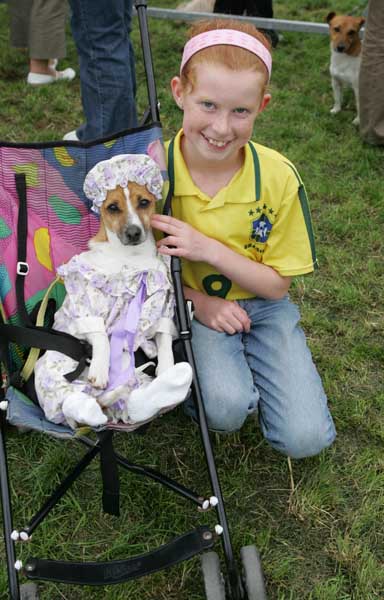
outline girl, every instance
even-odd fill
[[[167,235],[157,242],[160,254],[182,256],[185,297],[193,301],[195,312],[192,328],[192,344],[209,425],[214,430],[227,432],[239,429],[250,414],[258,410],[262,432],[271,445],[288,456],[297,458],[315,455],[334,441],[335,430],[323,388],[299,323],[299,312],[287,295],[293,276],[309,273],[317,266],[309,211],[303,185],[293,165],[283,155],[250,141],[256,116],[269,104],[271,96],[266,90],[271,71],[270,43],[252,25],[232,20],[218,20],[194,24],[184,50],[180,72],[171,82],[172,93],[177,105],[183,110],[183,128],[167,146],[169,172],[175,171],[172,216],[155,215],[151,223],[155,227]]]

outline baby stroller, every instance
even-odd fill
[[[35,581],[42,580],[67,584],[103,586],[122,583],[166,568],[201,554],[202,573],[207,600],[262,600],[266,598],[260,559],[255,545],[241,548],[241,562],[235,558],[210,439],[191,346],[190,313],[183,297],[180,261],[173,257],[171,267],[176,299],[176,317],[181,353],[194,369],[192,390],[212,494],[201,495],[152,468],[132,463],[115,451],[113,444],[116,427],[109,427],[89,433],[48,422],[36,401],[32,379],[33,364],[41,349],[55,349],[76,359],[81,366],[89,355],[86,344],[51,329],[52,313],[62,302],[65,292],[54,276],[56,267],[87,247],[86,242],[97,229],[96,215],[91,214],[82,190],[83,177],[95,163],[121,153],[140,153],[161,148],[162,139],[146,15],[146,1],[135,1],[138,14],[149,98],[149,107],[139,128],[91,143],[65,142],[37,144],[1,144],[0,207],[0,284],[1,295],[0,328],[0,357],[2,380],[0,402],[0,476],[9,596],[13,600],[33,600],[39,597]],[[103,511],[113,515],[119,515],[119,467],[159,483],[195,505],[203,514],[213,507],[216,512],[217,526],[201,525],[144,554],[103,562],[80,562],[31,557],[22,563],[17,558],[17,545],[28,542],[33,547],[32,535],[96,456],[100,456]],[[86,452],[27,523],[16,529],[13,523],[9,472],[6,451],[7,424],[47,434],[59,439],[71,439],[86,447]],[[226,565],[221,566],[218,554],[211,549],[220,541]],[[27,583],[19,584],[20,575],[27,579]],[[28,445],[28,436],[19,441]],[[170,173],[170,198],[173,178]],[[165,205],[169,213],[171,209],[168,201]]]

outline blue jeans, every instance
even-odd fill
[[[196,320],[192,321],[192,346],[209,427],[215,431],[228,432],[238,430],[249,415],[257,411],[262,432],[268,442],[280,452],[294,458],[300,458],[315,455],[334,441],[336,433],[332,418],[328,409],[324,390],[302,330],[299,325],[300,315],[298,309],[287,297],[276,301],[260,299],[240,300],[240,304],[250,317],[252,324],[250,332],[230,335],[207,328]],[[186,411],[194,417],[194,407],[191,401],[186,404]]]
[[[114,133],[137,126],[137,116],[135,102],[136,85],[133,47],[130,39],[132,6],[132,0],[69,0],[72,9],[71,24],[72,32],[77,48],[79,58],[82,101],[86,122],[78,128],[77,135],[82,142],[101,138]]]

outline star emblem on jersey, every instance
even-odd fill
[[[253,221],[252,220],[252,225],[251,238],[257,242],[265,243],[267,240],[270,232],[272,228],[272,225],[267,216],[264,213],[261,217]]]

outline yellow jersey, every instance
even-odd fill
[[[245,147],[245,158],[242,168],[233,176],[232,180],[213,197],[209,197],[194,184],[181,153],[180,141],[184,131],[180,130],[174,140],[165,144],[171,185],[173,189],[172,204],[172,216],[189,224],[202,233],[217,240],[243,256],[271,267],[284,277],[311,273],[317,265],[310,213],[304,186],[294,166],[281,154],[257,143],[249,142]],[[249,298],[255,296],[216,271],[207,263],[182,260],[182,276],[185,285],[199,291],[231,300]],[[173,182],[172,171],[175,175]]]

